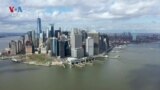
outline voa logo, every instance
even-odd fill
[[[23,12],[21,7],[19,6],[17,7],[13,6],[9,6],[9,9],[10,13],[19,13]]]

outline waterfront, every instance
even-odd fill
[[[160,80],[159,76],[160,72],[160,59],[159,61],[160,55],[159,57],[160,49],[160,43],[153,43],[149,44],[139,44],[135,45],[131,44],[124,48],[120,49],[114,49],[109,55],[109,57],[113,57],[117,55],[121,56],[119,58],[111,59],[110,58],[103,60],[96,60],[93,65],[89,65],[85,67],[81,68],[65,68],[57,66],[48,67],[40,66],[30,65],[19,63],[15,63],[8,61],[0,61],[0,90],[160,90],[160,85],[159,87]],[[6,43],[0,42],[4,44]],[[5,42],[7,42],[6,39]]]
[[[10,37],[0,38],[0,52],[6,48],[10,47],[9,46],[9,42],[12,40],[16,40],[20,38],[20,36],[12,36]]]

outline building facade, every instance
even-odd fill
[[[71,44],[70,42],[71,46],[71,56],[76,58],[80,58],[84,56],[84,52],[82,46],[82,35],[81,31],[77,29],[73,29],[70,36],[70,40]]]
[[[94,54],[94,40],[90,37],[89,36],[86,40],[86,52],[87,56],[93,56]]]
[[[58,42],[57,38],[53,37],[52,39],[51,37],[51,52],[52,56],[57,56],[58,55],[58,51],[57,46]]]
[[[10,42],[10,48],[11,46],[10,51],[11,56],[12,55],[16,55],[17,53],[17,42],[13,40]]]
[[[89,37],[93,38],[94,42],[94,55],[100,54],[99,53],[99,42],[100,36],[98,32],[94,31],[95,32],[90,32],[88,33],[88,37]]]

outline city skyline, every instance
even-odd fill
[[[132,1],[128,0],[107,0],[109,1],[101,0],[48,0],[45,1],[41,0],[33,0],[35,1],[29,0],[0,0],[1,3],[0,8],[0,28],[1,26],[0,32],[26,32],[31,30],[35,30],[37,29],[36,20],[39,16],[42,20],[42,31],[46,30],[49,24],[55,24],[56,28],[62,27],[62,30],[70,30],[75,27],[85,29],[92,30],[96,30],[102,32],[130,32],[134,33],[139,32],[156,32],[160,33],[160,20],[159,22],[160,16],[159,17],[160,13],[159,14],[160,8],[160,4],[159,6],[160,1],[156,0],[136,0]],[[17,7],[19,6],[22,8],[23,12],[19,13],[10,13],[9,10],[9,6],[13,6]]]

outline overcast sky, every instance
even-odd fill
[[[0,0],[0,32],[25,32],[27,31],[36,29],[36,18],[39,16],[42,20],[42,27],[45,31],[49,24],[54,23],[55,23],[56,27],[57,28],[61,26],[64,30],[68,29],[69,30],[75,27],[82,28],[90,30],[95,30],[103,32],[128,32],[126,31],[135,32],[159,32],[160,34],[160,0]],[[9,8],[9,6],[14,6],[16,7],[21,6],[21,7],[23,11],[22,13],[10,13]]]

